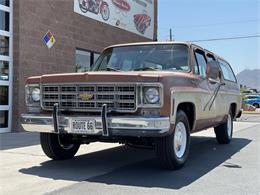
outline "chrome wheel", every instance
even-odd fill
[[[177,157],[178,158],[182,158],[184,154],[186,149],[187,139],[186,128],[183,122],[178,122],[175,129],[174,138],[174,150]]]

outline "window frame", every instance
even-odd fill
[[[176,72],[191,73],[193,71],[192,62],[191,64],[192,58],[191,59],[192,54],[191,49],[191,45],[183,43],[159,43],[157,44],[157,43],[153,45],[155,45],[182,45],[187,47],[187,64],[188,70],[184,71],[173,71],[171,72]],[[125,44],[127,45],[122,45],[114,47],[108,47],[103,50],[100,54],[100,56],[105,52],[110,49],[117,48],[129,47],[134,46],[144,46],[149,44],[138,44],[134,45],[136,44],[131,45]],[[100,65],[96,68],[99,69]],[[163,71],[168,71],[166,70],[160,70]],[[150,44],[152,45],[154,44]]]
[[[207,60],[206,53],[203,49],[196,47],[193,49],[194,60],[195,58],[195,64],[196,62],[195,66],[197,66],[198,72],[197,74],[196,72],[194,73],[204,79],[207,79],[207,75],[205,75],[205,77],[202,75],[199,67],[198,61],[196,56],[196,52],[203,55],[204,58],[206,63],[206,67],[205,71],[207,69],[207,65],[208,61]],[[200,52],[197,52],[198,51]]]
[[[12,117],[13,107],[13,0],[9,0],[8,5],[4,5],[7,3],[0,4],[0,10],[9,13],[9,28],[7,31],[6,29],[0,30],[0,35],[4,37],[7,37],[8,41],[8,47],[7,51],[8,55],[6,55],[6,53],[1,54],[0,56],[0,60],[8,62],[8,66],[9,80],[0,80],[0,86],[4,86],[8,87],[8,105],[0,105],[0,111],[7,112],[7,118],[6,118],[8,125],[5,127],[0,127],[0,133],[9,132],[11,132]]]
[[[215,60],[216,62],[216,58],[213,53],[207,52],[206,55],[207,62],[209,62],[208,58],[212,58],[214,62]]]

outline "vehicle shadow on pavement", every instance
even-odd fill
[[[4,150],[17,148],[30,146],[37,145],[40,143],[39,133],[27,132],[20,132],[18,133],[6,133],[0,134],[0,150]]]
[[[192,137],[192,142],[189,159],[187,163],[182,169],[175,171],[164,170],[160,168],[158,160],[155,158],[155,154],[153,150],[140,150],[122,146],[75,157],[73,160],[61,161],[46,161],[39,166],[18,170],[25,174],[35,175],[48,178],[57,179],[77,181],[82,181],[99,183],[130,186],[153,187],[175,189],[179,189],[192,183],[221,164],[224,163],[223,167],[228,168],[243,168],[243,167],[225,162],[251,142],[251,140],[240,138],[233,138],[232,143],[228,145],[218,145],[214,138],[196,137]]]

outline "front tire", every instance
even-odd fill
[[[228,115],[228,118],[226,122],[225,123],[218,126],[214,128],[215,133],[217,141],[220,144],[229,144],[231,142],[233,133],[233,118],[231,112],[231,110]]]
[[[50,133],[40,133],[40,140],[41,146],[45,154],[50,158],[54,160],[62,160],[69,159],[73,158],[75,154],[76,154],[80,146],[80,144],[78,143],[72,143],[69,138],[69,135],[59,136],[61,135]]]
[[[182,110],[177,111],[176,124],[173,131],[171,135],[165,137],[159,138],[157,143],[156,145],[156,149],[157,155],[161,164],[163,168],[172,170],[179,169],[184,165],[187,160],[189,152],[190,142],[190,128],[187,116],[186,115]]]

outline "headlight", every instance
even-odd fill
[[[145,101],[146,99],[147,103],[154,104],[158,103],[160,99],[160,96],[158,88],[154,87],[149,87],[151,88],[145,88],[144,91]]]
[[[31,94],[32,99],[35,103],[36,102],[40,101],[40,89],[38,88],[33,88]]]

